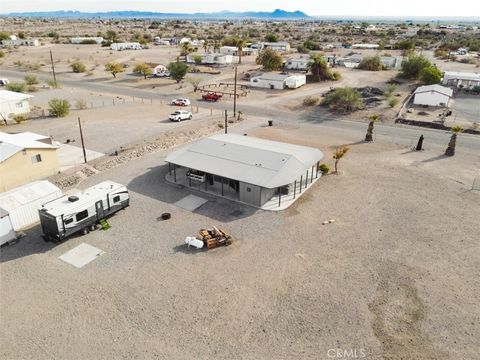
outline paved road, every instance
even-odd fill
[[[244,114],[266,117],[272,119],[282,119],[282,122],[291,123],[303,122],[352,131],[358,131],[360,141],[366,132],[365,123],[339,119],[331,115],[326,111],[319,111],[287,112],[282,110],[254,104],[247,104],[242,102],[240,106]],[[446,131],[399,125],[392,125],[376,124],[376,135],[378,139],[394,142],[399,144],[408,145],[415,143],[422,133],[425,137],[425,146],[432,145],[445,147],[451,135]],[[90,91],[110,93],[125,96],[149,98],[154,96],[158,99],[170,100],[172,96],[157,94],[153,91],[125,87],[85,80],[70,79],[60,75],[57,80],[63,85],[82,88]],[[480,154],[480,136],[461,134],[457,143],[457,148],[462,151],[474,154]],[[9,70],[1,70],[0,76],[15,79],[23,79],[24,72]],[[233,111],[233,102],[222,102],[220,103],[209,103],[208,107]],[[51,79],[51,75],[47,73],[37,73],[38,78],[44,80]],[[204,102],[192,99],[192,106],[205,106]]]

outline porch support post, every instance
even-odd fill
[[[300,194],[302,190],[303,179],[303,175],[301,175],[300,182]]]
[[[311,175],[311,180],[310,178],[312,184],[313,181],[313,176],[314,170],[314,166],[312,166]]]
[[[169,176],[171,176],[171,163],[168,163],[169,172]]]
[[[176,164],[173,165],[174,179],[175,184],[176,182]]]
[[[305,189],[307,187],[308,183],[308,169],[306,173],[305,184]]]
[[[221,180],[222,178],[221,183],[221,195],[224,196],[224,179],[222,176]]]
[[[278,205],[280,208],[281,202],[281,189],[279,186],[278,190],[279,194],[279,201]]]
[[[296,194],[296,185],[297,181],[295,179],[294,184],[294,193],[293,197],[295,200]]]

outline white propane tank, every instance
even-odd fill
[[[185,238],[185,242],[188,246],[192,246],[198,249],[199,249],[203,248],[204,244],[202,240],[200,240],[195,237],[188,236]]]

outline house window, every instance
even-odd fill
[[[88,210],[86,210],[79,212],[76,216],[76,221],[78,222],[88,217]]]
[[[69,219],[64,220],[64,224],[68,224],[72,222],[73,222],[73,218],[69,218]]]
[[[17,109],[18,108],[22,108],[23,106],[23,102],[19,102],[17,103],[16,104]]]
[[[41,155],[39,154],[32,156],[31,159],[33,164],[38,163],[42,161]]]
[[[118,195],[113,198],[113,202],[115,203],[120,201],[120,196]]]

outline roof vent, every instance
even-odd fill
[[[78,196],[73,195],[68,197],[68,201],[73,202],[75,202],[79,200]]]

